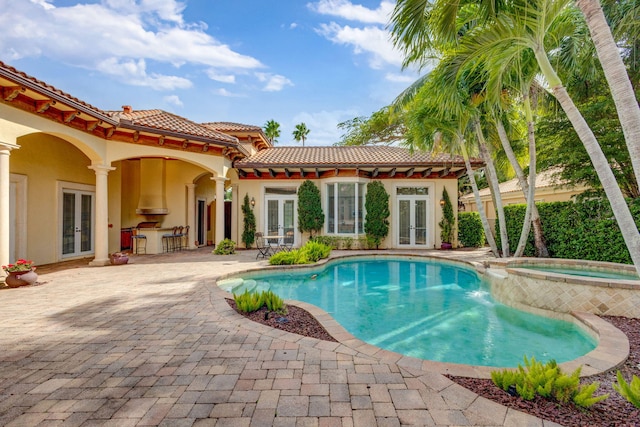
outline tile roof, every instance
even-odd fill
[[[464,159],[460,156],[453,156],[446,154],[434,154],[422,152],[416,152],[412,153],[408,150],[403,148],[386,146],[352,146],[346,147],[326,146],[321,147],[273,147],[262,150],[251,156],[235,163],[233,167],[240,168],[280,167],[293,166],[318,167],[342,166],[365,167],[388,166],[443,166],[448,167],[455,166],[464,168]],[[473,159],[472,165],[482,165],[480,160]]]
[[[120,120],[123,125],[130,124],[149,128],[160,131],[174,132],[205,138],[213,139],[222,142],[232,144],[237,144],[239,140],[233,137],[199,124],[187,119],[159,109],[152,110],[110,111],[106,112],[113,117]]]
[[[262,128],[258,126],[229,122],[209,122],[207,123],[203,123],[202,125],[214,130],[221,132],[262,132]]]
[[[23,85],[34,91],[42,93],[61,102],[66,103],[85,111],[102,117],[108,120],[109,115],[104,111],[63,91],[57,88],[23,72],[1,61],[0,62],[0,77]]]

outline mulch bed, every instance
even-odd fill
[[[454,377],[449,377],[454,381],[482,396],[508,407],[522,411],[567,427],[583,426],[628,427],[635,427],[640,426],[640,409],[636,408],[613,389],[612,384],[617,382],[615,370],[583,379],[583,383],[600,382],[600,387],[595,394],[599,395],[609,393],[609,398],[592,406],[588,409],[583,409],[571,404],[559,406],[556,402],[537,396],[533,401],[526,401],[518,397],[512,397],[494,385],[491,380]],[[630,344],[630,355],[624,365],[619,368],[628,383],[634,374],[640,378],[640,319],[631,319],[622,317],[602,316],[607,320],[622,331],[628,336]]]
[[[537,396],[533,401],[526,401],[518,397],[511,396],[494,385],[491,380],[459,377],[448,377],[453,381],[484,397],[508,407],[569,427],[640,427],[640,409],[636,408],[613,389],[612,384],[617,383],[616,372],[612,371],[587,378],[582,381],[589,383],[597,381],[601,384],[595,395],[610,393],[609,398],[587,409],[580,408],[572,404],[560,405],[554,401]],[[285,316],[269,313],[265,308],[253,313],[239,313],[251,320],[280,329],[306,336],[336,342],[311,314],[297,306],[287,306],[288,312]],[[609,321],[628,336],[630,344],[630,355],[624,365],[619,368],[626,380],[630,381],[633,375],[640,377],[640,319],[631,319],[622,317],[602,316],[605,320]],[[233,299],[226,299],[231,307],[236,309]],[[288,320],[283,323],[280,317],[284,317]]]
[[[268,311],[266,307],[262,307],[259,311],[248,313],[238,312],[234,299],[226,299],[230,306],[240,314],[249,319],[259,323],[279,329],[305,336],[333,342],[337,342],[312,315],[305,310],[296,306],[291,305],[287,305],[287,313],[283,315]]]

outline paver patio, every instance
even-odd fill
[[[392,360],[378,358],[342,344],[302,337],[251,322],[230,309],[214,280],[221,275],[265,266],[267,261],[255,261],[255,251],[242,251],[232,256],[213,256],[208,247],[199,250],[165,255],[134,256],[128,265],[97,268],[41,269],[38,286],[0,290],[0,349],[0,425],[7,426],[288,426],[399,426],[403,425],[550,426],[558,425],[495,404],[461,387],[437,373],[399,366]],[[456,256],[481,259],[485,254],[464,251]]]

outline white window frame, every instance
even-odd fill
[[[326,235],[345,236],[358,236],[364,234],[364,225],[366,214],[365,202],[366,194],[366,184],[371,181],[364,179],[334,179],[323,182],[324,193],[323,201],[326,214],[324,231]],[[355,215],[354,217],[356,221],[354,228],[354,232],[340,233],[335,229],[337,224],[338,212],[337,193],[339,184],[350,184],[355,185],[355,194],[354,198],[355,202]],[[333,209],[334,226],[334,230],[329,230],[329,219],[330,215],[329,208],[329,186],[333,186],[335,201]],[[362,219],[362,231],[358,230],[357,218],[359,217],[359,209],[357,201],[359,196],[359,184],[362,184],[362,211],[361,215]]]

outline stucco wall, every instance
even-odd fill
[[[429,202],[432,209],[428,216],[430,247],[440,247],[440,229],[438,223],[442,217],[442,210],[439,204],[444,187],[446,188],[455,207],[457,203],[457,179],[417,180],[413,179],[405,180],[381,180],[387,192],[390,196],[389,205],[391,215],[389,219],[390,225],[389,235],[382,243],[381,248],[397,247],[397,210],[396,187],[417,187],[424,186],[429,187]],[[249,195],[249,199],[254,198],[256,202],[254,213],[256,217],[256,227],[258,231],[265,231],[265,201],[264,196],[266,187],[293,187],[298,188],[304,180],[300,179],[288,179],[286,180],[244,180],[234,181],[238,186],[238,201],[234,200],[238,205],[237,215],[234,219],[238,225],[238,239],[241,239],[243,228],[243,215],[240,208],[243,202],[245,194]],[[314,184],[320,188],[323,211],[326,219],[326,184],[338,182],[359,182],[365,184],[372,181],[371,179],[338,176],[324,179],[313,179]],[[302,244],[309,238],[306,232],[301,240],[298,232],[298,243]],[[347,234],[338,236],[355,236]],[[323,230],[320,234],[325,234]]]
[[[38,133],[24,136],[18,139],[20,149],[11,152],[10,172],[27,176],[27,233],[26,256],[39,264],[44,264],[58,261],[61,252],[58,225],[60,221],[58,183],[64,182],[95,186],[95,172],[87,167],[91,165],[89,158],[71,144],[59,138],[45,134]]]

